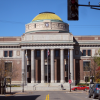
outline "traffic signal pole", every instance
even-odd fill
[[[100,7],[100,6],[94,5],[86,5],[78,4],[78,6],[82,6],[89,7],[92,9],[100,10],[100,9],[96,8],[92,8],[95,7]]]
[[[79,19],[79,12],[78,14],[79,10],[79,8],[78,10],[79,6],[90,7],[92,9],[100,10],[99,6],[100,8],[100,2],[99,5],[90,5],[90,1],[88,4],[89,5],[86,5],[78,4],[78,0],[67,0],[67,7],[68,7],[67,11],[68,9],[67,13],[68,11],[67,17],[68,15],[68,20],[72,20],[76,21],[74,20],[78,21]]]

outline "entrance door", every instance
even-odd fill
[[[50,83],[51,79],[51,72],[50,65],[48,65],[48,83]]]
[[[51,79],[51,69],[49,64],[48,67],[48,76],[47,73],[47,65],[45,65],[45,81],[47,84],[47,80],[48,78],[48,83],[50,83]]]

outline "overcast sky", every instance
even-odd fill
[[[11,36],[21,36],[24,32],[25,34],[25,24],[26,24],[32,21],[32,19],[40,13],[46,11],[53,12],[59,16],[63,21],[69,24],[69,29],[71,33],[75,36],[86,35],[100,35],[100,10],[90,9],[92,8],[86,7],[79,7],[79,20],[77,21],[68,21],[67,18],[67,0],[0,0],[0,37]],[[90,4],[93,5],[99,5],[100,0],[90,0]],[[79,4],[88,4],[88,0],[79,0]]]

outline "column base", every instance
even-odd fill
[[[35,82],[38,83],[38,81]]]
[[[44,80],[41,80],[41,83],[44,83]]]
[[[54,80],[51,80],[51,83],[54,83]]]
[[[55,80],[55,83],[57,83],[57,80]]]
[[[31,83],[36,83],[33,81],[31,81]]]
[[[62,80],[61,79],[60,83],[64,83],[66,81]]]

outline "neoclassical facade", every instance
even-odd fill
[[[10,64],[12,66],[12,70],[15,66],[16,67],[19,74],[16,78],[11,81],[14,83],[20,83],[24,81],[25,81],[26,84],[31,83],[68,83],[68,80],[71,79],[73,83],[84,82],[86,77],[85,71],[85,65],[89,65],[91,62],[91,57],[93,57],[98,51],[100,47],[100,36],[73,36],[73,34],[69,32],[69,24],[63,22],[61,18],[54,13],[50,12],[43,12],[38,15],[29,23],[25,25],[26,29],[24,34],[20,37],[0,37],[0,59],[4,59],[5,60],[5,64],[6,66]],[[88,71],[88,75],[90,73],[89,69]]]

